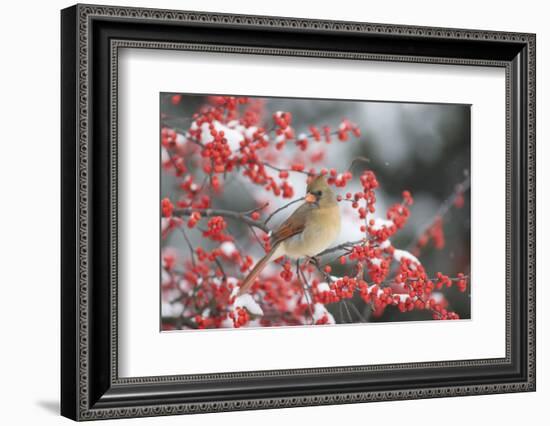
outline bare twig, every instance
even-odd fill
[[[340,323],[345,323],[344,319],[343,308],[343,304],[341,303],[338,304],[339,309]]]
[[[304,200],[304,197],[301,197],[288,203],[285,205],[277,209],[273,212],[265,219],[264,223],[266,226],[268,222],[278,213],[290,206],[296,203]]]
[[[218,258],[216,257],[214,257],[214,260],[218,267],[222,273],[224,282],[227,281],[227,274],[226,274],[222,264]]]
[[[349,310],[347,302],[345,299],[342,299],[341,302],[343,305],[346,311],[350,323],[353,323],[353,319]]]
[[[255,228],[249,225],[250,230],[254,236],[259,245],[263,248],[261,249],[265,249],[265,247],[263,243],[256,233]]]
[[[271,203],[267,202],[262,205],[258,207],[251,209],[247,211],[241,212],[241,214],[248,215],[262,210],[269,206],[269,204]]]
[[[193,246],[189,239],[185,230],[184,227],[178,227],[178,228],[181,232],[185,240],[191,254],[191,260],[194,267],[196,266],[195,255],[195,251]]]
[[[366,323],[367,321],[367,320],[359,311],[353,302],[352,301],[348,304],[353,308],[354,311],[357,315],[361,322]]]
[[[362,162],[369,163],[370,163],[370,159],[366,157],[360,156],[359,157],[355,157],[350,164],[349,168],[348,166],[348,171],[352,172],[351,171],[355,164]]]

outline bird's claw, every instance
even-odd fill
[[[319,266],[319,258],[315,256],[308,256],[306,259],[306,264],[308,264],[310,263],[316,266]]]

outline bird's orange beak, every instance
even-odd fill
[[[308,203],[315,203],[317,200],[316,196],[311,193],[307,193],[305,197],[305,201]]]

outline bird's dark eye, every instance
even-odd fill
[[[315,194],[315,195],[319,197],[322,196],[322,191],[318,190],[320,191],[316,191]]]

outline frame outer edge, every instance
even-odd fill
[[[528,315],[528,361],[528,382],[532,391],[536,391],[536,34],[529,34],[528,38],[527,47],[528,72],[527,75],[528,84],[527,101],[527,119],[528,123],[527,144],[527,171],[528,175],[527,188],[528,218],[527,216],[528,235],[527,254]]]
[[[74,411],[67,409],[67,386],[62,386],[62,413],[76,420],[87,420],[118,417],[134,417],[175,414],[333,404],[482,394],[534,390],[535,376],[535,335],[534,309],[535,285],[534,235],[535,219],[534,200],[535,152],[535,34],[390,25],[260,16],[250,16],[195,12],[88,5],[80,4],[61,12],[66,15],[75,12],[73,34],[77,48],[72,52],[74,61],[71,69],[66,65],[67,53],[62,58],[62,69],[67,72],[74,68],[74,96],[69,104],[62,102],[62,162],[65,174],[73,171],[74,183],[62,183],[63,207],[65,213],[73,211],[76,217],[76,232],[72,234],[73,241],[77,236],[76,249],[69,257],[67,243],[69,230],[63,222],[62,241],[65,248],[62,252],[62,270],[65,274],[62,284],[62,291],[69,287],[74,294],[76,307],[72,317],[62,310],[64,338],[62,342],[62,354],[72,343],[76,359],[72,364],[75,380],[70,387],[76,395]],[[450,388],[406,389],[396,391],[322,395],[298,397],[286,397],[251,400],[222,401],[205,404],[166,404],[133,408],[94,409],[89,407],[89,390],[88,383],[89,365],[88,266],[89,251],[88,193],[89,175],[88,164],[89,110],[88,100],[89,80],[89,20],[91,16],[122,19],[163,20],[184,23],[205,23],[238,26],[256,26],[295,30],[304,29],[332,32],[351,32],[391,34],[421,38],[439,38],[513,42],[526,44],[528,48],[528,91],[527,95],[528,133],[528,159],[526,163],[528,174],[527,192],[529,241],[527,249],[528,279],[527,287],[529,330],[527,339],[528,377],[525,382],[512,382],[490,385],[454,386]],[[65,138],[66,124],[63,120],[74,106],[74,99],[77,106],[76,127],[73,139]],[[75,271],[76,283],[66,279],[66,273],[70,270],[69,261],[74,261],[75,254],[77,258]],[[70,318],[77,327],[75,335],[67,337],[66,318]],[[71,186],[75,190],[73,206],[66,204],[72,199],[66,195]],[[69,159],[65,146],[72,142],[75,155]],[[67,366],[62,364],[62,370],[67,371]]]
[[[77,6],[61,10],[61,146],[61,254],[61,399],[60,411],[62,415],[74,420],[78,419],[78,400],[77,396],[79,383],[77,371],[78,367],[78,309],[77,297],[78,289],[77,270],[78,266],[76,234],[77,230],[76,203],[77,191],[76,166],[77,162],[76,141],[77,117],[76,109],[77,91],[77,35]]]

